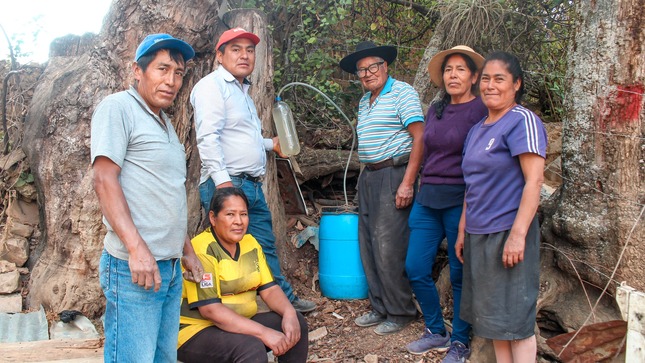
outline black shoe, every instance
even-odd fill
[[[314,302],[296,297],[292,304],[295,310],[301,313],[306,313],[312,311],[316,308],[316,304]]]

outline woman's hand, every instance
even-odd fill
[[[505,244],[502,258],[502,262],[505,268],[511,268],[523,261],[524,257],[525,243],[525,237],[520,236],[511,232]]]
[[[465,238],[463,233],[458,233],[458,234],[455,245],[455,251],[457,259],[463,264],[464,263],[463,254],[464,242]]]
[[[298,320],[297,313],[293,309],[293,313],[289,312],[285,313],[282,320],[282,329],[286,337],[288,345],[289,350],[299,342],[301,336],[300,325]]]
[[[465,231],[466,217],[465,219],[466,209],[467,205],[465,199],[464,199],[461,217],[460,216],[460,221],[458,227],[458,233],[455,245],[455,252],[456,256],[461,263],[464,264],[463,252],[465,240]]]
[[[264,345],[270,348],[273,352],[274,356],[280,356],[286,353],[290,348],[286,336],[282,333],[274,329],[266,328],[263,332],[260,338]]]

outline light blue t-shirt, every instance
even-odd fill
[[[484,124],[486,118],[473,126],[466,139],[462,166],[466,187],[466,232],[473,234],[488,234],[510,230],[512,226],[519,208],[525,182],[519,159],[520,154],[533,153],[546,158],[547,135],[546,130],[539,117],[529,110],[517,104],[501,118],[492,124]]]
[[[357,128],[358,143],[358,152],[359,160],[364,163],[377,163],[393,157],[411,153],[413,139],[406,126],[414,122],[424,122],[424,117],[418,94],[413,87],[408,84],[389,77],[385,84],[383,89],[371,105],[369,101],[372,93],[368,92],[360,99]]]
[[[185,185],[186,175],[186,160],[184,147],[179,140],[169,118],[161,111],[161,119],[152,112],[133,87],[128,90],[113,94],[101,101],[94,111],[91,124],[91,159],[92,165],[98,156],[105,156],[121,168],[119,180],[135,226],[156,260],[162,260],[181,257],[187,231],[187,201]],[[105,218],[102,219],[108,230],[104,240],[105,249],[114,257],[127,260],[129,255],[127,250]]]

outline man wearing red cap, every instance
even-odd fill
[[[259,241],[275,280],[285,293],[297,311],[306,312],[314,310],[315,303],[296,297],[290,284],[281,273],[279,260],[277,256],[270,212],[263,193],[261,180],[266,170],[267,151],[274,151],[281,154],[278,138],[262,138],[261,123],[255,105],[248,92],[251,84],[247,78],[253,71],[255,64],[255,47],[260,41],[258,36],[241,28],[234,28],[224,32],[216,44],[217,69],[198,82],[191,92],[190,100],[195,112],[197,144],[202,164],[200,182],[200,199],[205,211],[209,211],[209,204],[216,188],[229,187],[241,188],[249,200],[249,216],[250,220],[248,232]]]

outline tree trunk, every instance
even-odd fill
[[[441,47],[444,41],[444,33],[441,27],[436,30],[424,52],[424,54],[419,64],[414,81],[413,86],[419,94],[422,105],[429,106],[439,89],[432,83],[428,70],[428,65],[432,57],[439,52],[443,50]]]
[[[141,0],[117,0],[112,6],[100,34],[92,41],[68,38],[69,43],[58,45],[63,51],[52,49],[52,56],[34,94],[27,117],[23,147],[28,157],[39,193],[38,197],[41,210],[42,240],[30,257],[33,267],[28,298],[29,308],[41,304],[48,310],[58,312],[65,309],[77,309],[89,316],[99,316],[104,308],[103,298],[98,281],[98,264],[105,232],[97,199],[93,190],[90,160],[90,121],[95,106],[107,95],[125,89],[132,83],[131,66],[136,47],[147,33],[166,32],[192,43],[199,54],[213,49],[218,2],[197,2],[186,0],[163,1]],[[179,137],[186,145],[188,170],[187,189],[189,198],[190,230],[196,230],[200,214],[197,188],[199,168],[199,160],[195,151],[191,108],[187,105],[191,88],[210,68],[213,62],[209,58],[197,57],[172,108],[168,110]]]
[[[644,171],[645,148],[643,144],[645,129],[645,111],[643,96],[645,89],[645,27],[645,0],[610,0],[606,1],[579,1],[576,9],[580,20],[577,24],[576,35],[571,44],[567,79],[571,80],[568,102],[569,114],[564,123],[562,156],[563,184],[559,192],[552,200],[551,210],[546,208],[546,219],[542,230],[544,237],[559,251],[555,255],[556,265],[574,277],[576,269],[584,280],[602,288],[606,285],[614,267],[618,265],[617,273],[610,285],[610,292],[621,280],[640,290],[645,290],[645,240],[642,215],[645,202]],[[620,257],[625,247],[624,256]]]

